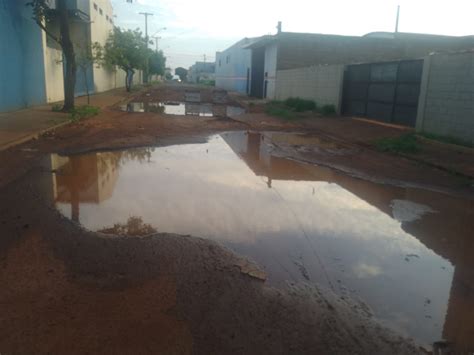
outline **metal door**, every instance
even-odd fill
[[[371,118],[387,122],[410,126],[415,126],[423,65],[423,60],[405,61],[351,65],[347,67],[344,78],[343,105],[343,114]]]

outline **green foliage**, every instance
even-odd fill
[[[416,135],[414,133],[410,133],[394,138],[385,138],[375,141],[375,146],[379,151],[400,154],[411,154],[418,153],[421,149],[420,144],[417,139]]]
[[[78,106],[73,109],[70,114],[73,121],[76,121],[90,117],[95,116],[99,114],[100,110],[98,107],[86,105],[81,105],[83,106]]]
[[[166,80],[171,80],[173,79],[173,75],[169,72],[166,72],[165,75]]]
[[[199,83],[205,86],[215,86],[215,80],[201,80]]]
[[[289,98],[284,101],[284,104],[288,107],[293,109],[297,112],[300,112],[311,111],[315,110],[317,106],[315,102],[316,101],[311,100],[303,99],[296,97],[294,98]]]
[[[163,75],[165,74],[166,62],[166,58],[163,53],[162,51],[158,51],[158,52],[150,50],[149,51],[149,74],[152,75]]]
[[[318,108],[318,112],[319,112],[323,115],[328,116],[335,115],[336,113],[336,109],[334,105],[324,105]]]
[[[422,132],[424,133],[419,133],[419,135],[426,138],[444,143],[451,144],[468,147],[473,148],[474,148],[474,143],[460,139],[454,137],[448,136],[438,135],[430,133],[426,133]]]
[[[183,82],[186,81],[188,72],[188,70],[182,67],[179,67],[175,69],[175,75],[178,75]]]
[[[115,26],[113,33],[108,38],[103,51],[102,60],[104,64],[112,67],[117,66],[125,71],[130,70],[135,70],[144,69],[145,67],[147,55],[147,44],[145,38],[144,39],[140,30],[123,30]]]
[[[269,115],[279,117],[288,120],[295,117],[295,113],[290,109],[289,109],[282,103],[278,101],[272,101],[266,105],[265,112]]]
[[[61,112],[62,110],[62,106],[58,104],[54,104],[51,109],[52,109],[53,112]]]

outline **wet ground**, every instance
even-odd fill
[[[421,344],[468,354],[474,350],[473,257],[473,203],[471,182],[473,154],[424,142],[419,156],[408,159],[375,151],[369,143],[382,137],[397,137],[406,130],[340,117],[314,117],[290,122],[264,115],[262,106],[249,106],[223,91],[181,86],[158,86],[132,94],[122,101],[142,107],[169,105],[135,114],[118,110],[118,106],[104,108],[98,116],[58,129],[20,146],[1,152],[0,192],[0,349],[0,353],[57,353],[336,354],[411,354],[420,352],[408,339],[412,338]],[[247,112],[232,119],[169,114],[173,111],[193,106],[192,112],[210,112],[209,107],[246,107]]]
[[[213,104],[203,103],[205,104],[190,102],[177,102],[169,101],[167,102],[132,102],[120,106],[121,110],[126,112],[139,113],[151,112],[156,113],[164,113],[165,115],[182,116],[229,118],[235,117],[245,113],[245,109],[237,106],[233,106],[218,104]]]
[[[44,182],[43,195],[50,196],[59,212],[89,230],[109,235],[127,235],[139,238],[159,232],[198,236],[219,242],[238,254],[248,257],[262,267],[265,274],[256,274],[260,278],[266,278],[269,285],[282,287],[289,282],[322,285],[344,298],[359,300],[364,310],[372,314],[383,324],[429,348],[435,342],[445,340],[470,346],[471,340],[462,336],[474,328],[474,323],[465,316],[466,302],[473,299],[474,266],[470,260],[472,254],[473,206],[471,201],[424,190],[377,184],[348,176],[327,168],[298,162],[284,157],[287,146],[304,146],[336,153],[346,151],[340,145],[302,134],[231,132],[209,137],[205,143],[185,144],[94,153],[70,156],[52,155],[45,164],[45,169],[54,171],[50,178],[50,184]]]

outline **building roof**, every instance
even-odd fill
[[[474,41],[474,36],[454,36],[429,34],[411,33],[400,32],[396,33],[390,32],[373,32],[360,36],[335,35],[333,34],[309,33],[284,32],[274,35],[268,35],[260,37],[248,44],[243,48],[252,49],[258,48],[266,46],[279,40],[299,40],[303,39],[310,40],[311,38],[318,39],[329,38],[334,39],[339,38],[359,40],[365,41],[365,39],[386,41],[396,39],[396,40],[417,41],[448,41],[452,40],[453,42],[460,41]]]

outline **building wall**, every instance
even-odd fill
[[[474,47],[474,37],[454,37],[408,34],[399,34],[392,38],[362,37],[316,34],[282,33],[276,37],[279,43],[278,69],[282,70],[321,64],[345,64],[421,58],[434,51],[451,50],[460,50]]]
[[[250,84],[247,81],[247,73],[251,66],[251,51],[248,49],[244,49],[243,46],[247,45],[253,39],[243,39],[224,51],[216,53],[215,73],[216,81],[216,87],[228,90],[242,93],[246,93]]]
[[[13,1],[9,0],[0,0],[0,111],[9,111],[43,103],[46,97],[43,65],[43,56],[42,49],[43,39],[41,31],[31,18],[31,8],[25,6],[26,0]]]
[[[275,98],[279,100],[284,100],[290,97],[298,97],[306,99],[310,99],[316,101],[318,105],[335,105],[337,113],[340,113],[341,107],[344,72],[344,65],[321,65],[310,67],[277,71],[277,78],[276,83]]]
[[[265,98],[271,99],[275,99],[275,88],[277,76],[277,63],[278,47],[277,43],[275,43],[270,45],[265,48],[264,76],[264,89],[266,85],[266,93]]]
[[[44,70],[46,81],[46,103],[55,102],[59,101],[64,100],[64,76],[63,72],[62,51],[59,49],[45,45],[44,48]],[[45,40],[46,43],[46,37]]]
[[[97,42],[104,46],[114,27],[113,22],[113,9],[110,0],[89,0],[89,7],[91,22],[90,39],[91,43]],[[125,73],[121,74],[122,70],[111,70],[102,66],[94,65],[93,69],[94,87],[94,92],[101,92],[125,86]],[[97,9],[93,6],[97,4]],[[102,15],[100,12],[102,9]]]
[[[417,119],[417,130],[424,132],[453,137],[474,143],[474,51],[469,52],[447,53],[440,53],[429,56],[425,59]]]

